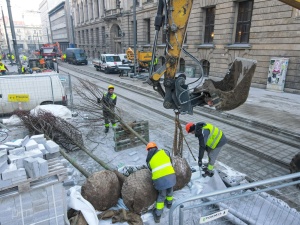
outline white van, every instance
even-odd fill
[[[0,76],[0,114],[7,114],[11,113],[15,110],[19,109],[24,110],[30,110],[34,108],[39,105],[52,104],[56,104],[67,105],[67,97],[65,93],[65,90],[57,73],[42,73],[44,74],[28,75],[14,75]]]
[[[118,54],[121,60],[122,64],[126,64],[129,63],[127,58],[127,54]]]
[[[100,58],[98,60],[96,59],[92,61],[93,64],[97,71],[99,70],[103,70],[106,73],[115,73],[119,72],[117,66],[123,65],[122,64],[122,62],[118,54],[101,54]]]

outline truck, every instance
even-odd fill
[[[119,72],[118,67],[122,65],[122,62],[119,55],[117,54],[101,54],[99,58],[92,61],[92,63],[98,72],[99,71],[105,71],[103,72],[107,74],[112,73],[117,73]]]
[[[38,55],[41,56],[43,58],[53,58],[60,57],[62,53],[61,48],[60,50],[60,46],[58,42],[57,42],[53,44],[43,44],[39,51],[40,54]]]

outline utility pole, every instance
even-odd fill
[[[136,60],[137,56],[136,55],[137,51],[136,46],[137,42],[136,44],[137,40],[137,31],[136,16],[136,1],[138,0],[133,0],[133,15],[134,31],[134,77],[136,74]]]
[[[9,40],[7,31],[6,26],[6,24],[3,11],[2,7],[1,5],[2,17],[5,30],[7,43],[10,56],[11,56],[11,50]],[[13,65],[11,57],[8,59],[10,59],[11,65]]]
[[[7,6],[9,17],[10,24],[12,36],[13,45],[15,53],[16,59],[16,63],[19,64],[20,68],[22,68],[22,66],[19,56],[19,52],[18,52],[16,36],[14,26],[11,10],[10,0],[6,0],[7,4]]]

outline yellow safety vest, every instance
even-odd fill
[[[149,163],[150,167],[152,171],[152,180],[155,180],[168,175],[176,173],[175,172],[173,166],[172,166],[170,158],[163,149],[160,149],[151,159]]]
[[[2,71],[6,71],[4,64],[2,64],[4,63],[0,64],[0,70]]]
[[[15,58],[15,56],[13,55],[11,55],[11,59],[14,60]]]
[[[216,127],[211,124],[207,123],[203,128],[204,129],[206,129],[210,131],[210,133],[207,140],[206,145],[207,146],[211,148],[211,149],[215,149],[219,142],[222,137],[223,133],[220,129]]]
[[[110,97],[110,98],[114,100],[117,96],[117,95],[113,93]],[[105,93],[104,95],[106,98],[107,94],[107,93]]]
[[[66,54],[63,54],[63,59],[66,59]]]

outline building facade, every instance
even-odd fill
[[[203,0],[194,1],[187,32],[184,48],[201,62],[205,76],[220,78],[224,77],[230,63],[237,57],[251,58],[258,61],[256,71],[252,81],[252,86],[263,88],[267,87],[270,62],[271,57],[288,58],[289,62],[285,81],[285,91],[300,93],[300,14],[298,10],[277,0]],[[117,0],[72,0],[76,40],[77,46],[84,49],[89,57],[97,57],[102,53],[124,53],[128,47],[133,47],[133,1]],[[158,0],[137,0],[136,6],[137,36],[137,49],[142,50],[151,50],[155,32],[154,23],[158,4]],[[180,60],[178,70],[183,71],[189,67],[195,69],[195,75],[200,74],[200,67],[186,55],[182,54]],[[159,58],[159,64],[164,64],[164,58],[165,38],[161,31],[158,39],[157,54]]]
[[[26,23],[25,20],[23,21],[14,21],[14,25],[17,43],[18,50],[21,52],[27,52],[27,51],[31,52],[36,50],[39,49],[40,45],[46,42],[44,41],[47,41],[43,39],[42,33],[42,29],[41,25],[35,25],[30,23]],[[1,26],[1,45],[2,51],[7,52],[8,52],[7,40],[6,39],[5,31],[3,23],[3,19],[1,18],[0,22]],[[8,17],[5,17],[5,21],[11,50],[13,50],[12,36],[11,31],[10,25]]]

